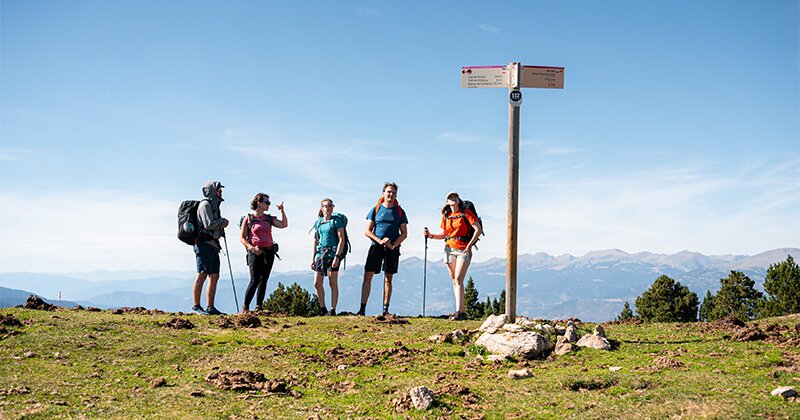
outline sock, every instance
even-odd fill
[[[388,313],[389,304],[388,306],[388,304],[384,304],[383,307],[383,311],[384,313]]]

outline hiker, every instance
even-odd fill
[[[276,206],[281,213],[281,220],[266,213],[271,203],[268,195],[264,193],[257,193],[251,201],[250,207],[253,211],[242,218],[240,233],[240,241],[247,250],[246,260],[249,267],[250,281],[245,293],[244,303],[241,309],[243,313],[250,311],[250,304],[254,296],[256,297],[256,308],[261,308],[264,300],[268,280],[271,273],[275,257],[278,251],[278,244],[274,242],[272,234],[272,227],[281,228],[288,227],[288,219],[285,212],[283,201]]]
[[[388,182],[384,184],[382,196],[375,207],[369,210],[366,218],[368,219],[365,235],[372,240],[365,265],[365,270],[362,287],[361,305],[357,315],[365,315],[366,306],[370,293],[372,277],[383,269],[384,274],[383,315],[387,315],[391,297],[393,276],[398,270],[401,243],[407,238],[407,216],[396,200],[398,186],[393,182]]]
[[[224,314],[214,307],[215,294],[220,271],[220,262],[219,253],[221,249],[219,238],[224,236],[224,230],[229,224],[228,220],[221,217],[220,206],[223,201],[222,195],[224,186],[218,181],[208,181],[201,187],[205,199],[198,204],[197,216],[200,227],[199,234],[201,238],[210,238],[206,240],[198,239],[194,245],[194,250],[196,257],[197,275],[193,287],[193,311],[200,314],[217,315]],[[202,287],[207,277],[209,281],[206,291],[207,305],[205,311],[200,304]]]
[[[319,315],[326,315],[335,316],[338,297],[338,273],[340,265],[345,257],[346,245],[345,231],[346,219],[342,219],[343,215],[333,213],[335,205],[330,198],[326,198],[321,201],[321,207],[318,214],[318,219],[313,227],[315,231],[311,267],[314,272],[314,284],[319,304]],[[331,290],[331,310],[327,310],[325,304],[325,293],[323,285],[323,279],[327,274]]]
[[[427,228],[423,229],[426,238],[445,240],[445,262],[452,282],[456,305],[456,311],[449,319],[456,320],[466,319],[464,289],[464,281],[472,256],[472,250],[482,231],[482,227],[478,218],[474,213],[465,207],[457,192],[449,192],[446,197],[446,203],[442,210],[442,218],[440,226],[443,232],[439,234],[431,234]],[[470,224],[474,230],[473,234],[469,236]]]

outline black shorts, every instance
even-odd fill
[[[365,272],[380,273],[382,269],[388,274],[393,274],[397,273],[399,264],[400,248],[399,246],[391,250],[389,250],[382,245],[373,243],[370,247],[365,265]]]
[[[321,254],[317,254],[315,258],[313,270],[317,272],[323,273],[323,277],[329,272],[338,272],[341,265],[341,260],[340,265],[334,268],[332,266],[334,258],[323,258]]]

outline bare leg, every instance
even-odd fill
[[[464,302],[465,298],[464,293],[464,279],[466,276],[467,270],[470,264],[470,261],[462,258],[457,258],[455,265],[455,271],[454,292],[456,295],[456,304],[457,312],[464,312]]]
[[[195,306],[200,306],[201,297],[202,289],[204,283],[207,277],[207,273],[197,273],[197,275],[193,287],[193,298]]]
[[[375,273],[371,272],[365,272],[363,281],[362,286],[361,304],[364,305],[366,304],[370,295],[371,289],[371,282],[373,277]]]
[[[387,307],[390,303],[392,291],[392,282],[393,274],[385,273],[384,278],[384,285],[383,304]]]
[[[214,306],[214,302],[215,298],[217,283],[219,279],[220,274],[209,274],[209,281],[206,292],[207,296],[207,302],[208,306]]]
[[[331,309],[335,311],[337,305],[338,299],[338,272],[329,272],[329,282],[331,290]]]
[[[314,279],[314,285],[318,299],[320,308],[325,308],[325,293],[323,285],[323,273],[319,272],[315,272]]]
[[[455,270],[456,265],[455,261],[446,264],[451,281],[453,289],[455,301],[455,312],[457,313],[460,311],[458,301],[459,303],[459,289],[457,285]]]

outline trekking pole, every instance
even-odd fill
[[[425,237],[424,260],[424,265],[423,288],[423,304],[422,313],[423,317],[425,316],[426,298],[426,292],[427,260],[428,238],[427,232]],[[426,233],[429,229],[425,226]]]
[[[225,252],[229,267],[229,270],[231,278],[233,293],[235,301],[236,308],[235,312],[239,312],[240,308],[238,304],[238,299],[236,294],[234,278],[233,275],[231,265],[228,249],[227,240],[225,236],[223,234],[222,238],[224,239],[225,247]]]

